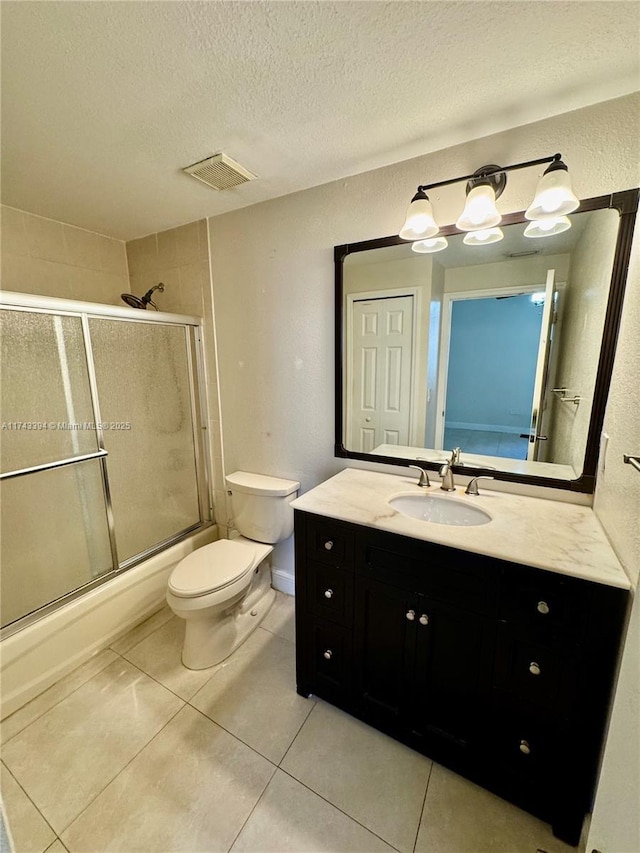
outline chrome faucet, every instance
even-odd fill
[[[448,492],[455,491],[455,487],[453,475],[451,468],[452,465],[459,464],[461,451],[459,447],[452,449],[451,458],[442,465],[439,470],[439,474],[442,478],[441,489]]]
[[[484,475],[480,475],[470,480],[465,490],[465,495],[475,496],[479,496],[479,492],[477,482],[480,479],[485,479],[492,480],[495,478],[492,476]]]
[[[429,479],[427,471],[421,467],[416,465],[409,465],[408,467],[415,469],[420,471],[420,477],[417,485],[424,488],[431,486]]]

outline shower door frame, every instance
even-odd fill
[[[1,473],[0,481],[90,461],[99,461],[100,467],[107,525],[112,561],[111,570],[23,616],[0,629],[0,641],[55,611],[158,553],[197,532],[213,525],[213,509],[211,497],[210,457],[207,438],[209,421],[205,366],[203,354],[203,320],[199,317],[136,309],[6,291],[0,291],[0,309],[59,316],[77,317],[81,323],[90,394],[98,449],[94,452]],[[89,323],[89,319],[106,319],[124,322],[139,322],[182,327],[185,332],[185,349],[188,374],[199,521],[121,562],[117,554],[116,533],[107,463],[108,453],[105,446],[100,410],[97,379]]]

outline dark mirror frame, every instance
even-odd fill
[[[640,189],[636,188],[583,200],[575,213],[606,209],[617,210],[620,217],[601,347],[600,351],[582,474],[575,481],[531,475],[525,475],[480,468],[453,466],[454,473],[471,477],[488,472],[497,480],[534,485],[585,493],[594,493],[600,440],[613,367],[622,311]],[[343,424],[343,263],[349,254],[402,244],[408,242],[395,235],[388,237],[334,246],[335,276],[335,456],[406,467],[416,463],[416,459],[383,456],[347,450],[344,445]],[[503,216],[501,225],[525,223],[524,210]],[[446,237],[464,233],[451,224],[439,232]],[[419,465],[430,470],[438,470],[438,463],[421,461]]]

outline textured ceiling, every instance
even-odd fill
[[[635,91],[638,87],[640,3],[630,2],[374,2],[64,2],[2,2],[2,185],[4,203],[126,240],[209,215],[217,214]],[[259,180],[220,194],[181,173],[181,168],[222,150],[259,176]]]

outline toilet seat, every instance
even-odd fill
[[[180,561],[171,574],[169,581],[169,591],[178,598],[196,598],[226,588],[242,578],[256,565],[257,554],[251,543],[223,539],[199,548]]]

